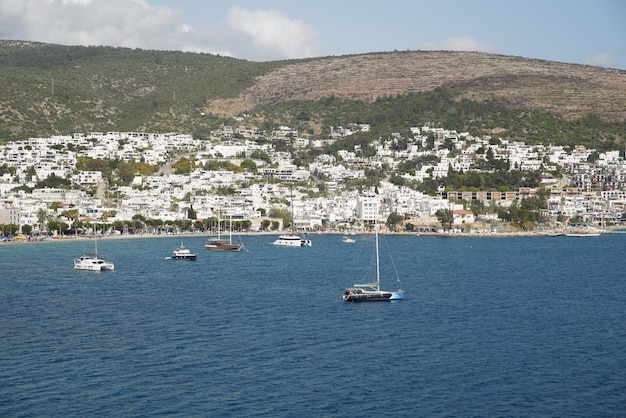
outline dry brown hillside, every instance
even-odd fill
[[[275,103],[286,100],[314,100],[331,96],[370,102],[382,96],[397,95],[430,91],[437,88],[459,88],[463,96],[477,100],[497,98],[512,106],[525,107],[553,112],[571,120],[593,112],[608,120],[621,121],[626,120],[626,71],[492,54],[468,52],[416,51],[380,53],[313,59],[281,67],[257,78],[255,83],[234,99],[221,99],[210,102],[207,110],[216,114],[227,115],[251,109],[258,105]]]

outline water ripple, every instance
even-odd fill
[[[404,301],[378,304],[345,304],[340,292],[366,274],[371,258],[371,237],[359,237],[356,245],[343,245],[339,236],[314,236],[313,248],[285,249],[269,246],[269,237],[246,237],[247,253],[219,254],[203,251],[203,237],[185,239],[185,244],[199,253],[197,262],[163,260],[180,242],[176,238],[105,241],[98,248],[117,264],[114,272],[96,274],[72,271],[71,259],[85,249],[77,242],[0,247],[0,308],[0,416],[269,416],[430,416],[566,416],[623,417],[626,412],[626,356],[624,352],[626,307],[624,236],[603,236],[590,240],[544,238],[454,239],[397,236],[387,238],[407,293]],[[35,260],[25,273],[24,259]]]

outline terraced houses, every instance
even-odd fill
[[[626,210],[626,163],[618,151],[600,153],[581,147],[570,150],[561,146],[537,145],[474,137],[469,134],[425,126],[410,128],[411,136],[403,148],[397,146],[401,134],[390,133],[387,138],[375,141],[376,156],[364,157],[359,147],[338,151],[337,156],[323,153],[306,167],[295,166],[291,153],[275,151],[271,140],[277,138],[291,142],[298,149],[319,148],[370,127],[366,124],[349,124],[344,127],[334,127],[326,139],[312,139],[299,135],[298,131],[283,126],[272,133],[262,133],[266,141],[256,142],[261,133],[254,129],[226,127],[215,132],[210,140],[198,140],[187,134],[130,132],[80,133],[6,143],[0,149],[0,224],[30,225],[36,230],[40,228],[41,210],[58,217],[67,206],[79,209],[79,217],[87,219],[99,218],[107,214],[107,222],[132,220],[134,216],[171,221],[187,219],[191,207],[199,220],[220,215],[252,220],[255,229],[273,208],[287,209],[292,199],[295,224],[299,229],[314,230],[360,225],[372,219],[371,204],[376,203],[375,210],[383,221],[391,212],[401,214],[410,223],[427,225],[437,223],[435,215],[439,209],[451,209],[462,223],[473,221],[465,207],[470,201],[505,207],[535,194],[536,189],[522,188],[512,191],[484,190],[467,191],[439,190],[436,196],[426,195],[412,188],[383,181],[374,188],[360,191],[343,186],[348,182],[365,178],[366,169],[385,167],[396,170],[403,161],[431,156],[430,162],[402,175],[408,182],[420,182],[427,178],[444,178],[450,169],[463,172],[474,169],[488,151],[490,158],[507,160],[513,168],[541,171],[543,187],[549,191],[547,217],[554,222],[565,217],[579,217],[589,222],[619,221]],[[140,162],[162,168],[156,175],[136,175],[130,186],[105,185],[102,172],[76,170],[79,157]],[[227,159],[237,166],[245,159],[253,159],[256,170],[207,170],[206,162]],[[37,183],[52,175],[72,181],[72,189],[37,188]],[[177,174],[166,168],[182,156],[193,157],[193,165],[186,174]],[[270,157],[270,161],[252,158],[258,151]],[[299,187],[288,187],[285,183],[297,183]],[[555,172],[563,173],[562,177],[548,175]],[[231,189],[233,193],[223,194],[224,189]]]

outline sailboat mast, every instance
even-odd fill
[[[231,205],[230,215],[229,228],[229,244],[232,244],[232,218],[233,214],[232,207],[232,202]]]
[[[376,224],[375,229],[375,236],[376,268],[376,280],[377,290],[380,291],[380,272],[379,253],[378,232],[378,224]]]
[[[219,241],[221,238],[221,207],[218,207],[218,214],[217,233],[217,237]]]
[[[295,227],[294,210],[294,206],[293,201],[294,203],[293,196],[293,186],[291,186],[291,210],[292,218],[291,223],[292,235],[295,235]]]
[[[97,233],[95,221],[93,226],[94,230],[94,238],[95,254],[96,258],[98,253],[97,246],[97,238],[96,231]]]

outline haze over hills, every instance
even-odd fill
[[[250,124],[297,124],[300,131],[322,136],[328,124],[346,124],[345,118],[366,118],[377,112],[376,104],[384,101],[386,107],[400,109],[404,121],[423,123],[426,117],[433,122],[459,122],[447,128],[467,129],[487,119],[480,127],[502,132],[510,128],[500,116],[510,110],[519,112],[506,117],[510,120],[526,112],[552,117],[550,131],[565,136],[570,135],[581,121],[591,120],[598,137],[623,146],[626,135],[626,71],[483,53],[422,51],[390,52],[259,63],[212,55],[169,51],[151,51],[122,48],[65,46],[17,41],[0,41],[0,141],[75,132],[111,131],[187,132],[203,138],[224,123],[233,123],[231,117],[244,112],[251,115]],[[545,131],[546,121],[534,117],[527,118],[515,134],[538,130],[532,124],[540,124]],[[457,103],[463,103],[463,109],[450,113]],[[395,122],[390,115],[385,122],[391,125]],[[589,130],[577,136],[589,135]]]

